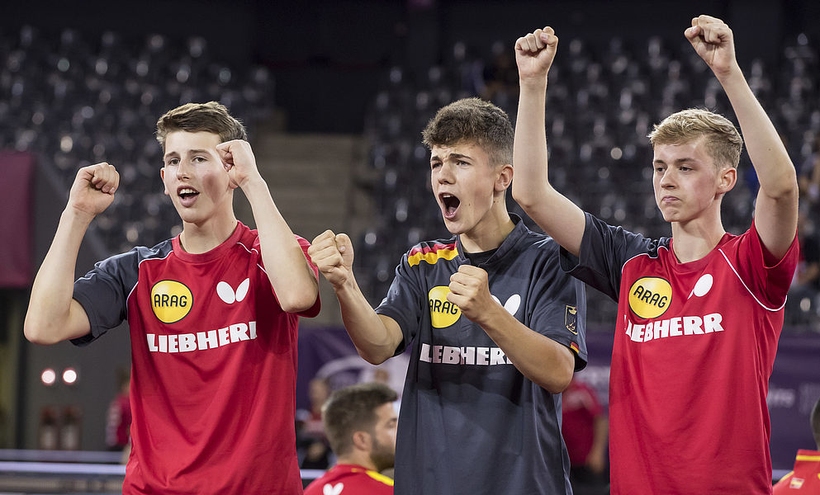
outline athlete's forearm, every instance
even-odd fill
[[[392,357],[403,339],[403,334],[395,321],[385,316],[378,315],[370,305],[354,280],[350,280],[342,287],[334,288],[339,301],[343,323],[360,356],[372,364],[379,364]]]
[[[742,133],[747,151],[757,174],[761,186],[771,197],[776,197],[795,194],[797,186],[796,171],[780,136],[771,120],[753,93],[739,67],[720,81],[731,103]]]
[[[571,381],[575,364],[572,352],[565,346],[547,337],[532,330],[516,319],[499,305],[488,310],[489,317],[481,322],[481,326],[492,340],[498,345],[513,364],[522,374],[549,392],[555,394],[563,392]]]
[[[259,237],[265,267],[280,304],[285,311],[295,313],[307,310],[314,305],[318,296],[318,280],[313,271],[291,229],[277,208],[266,183],[261,178],[242,187],[251,206]]]
[[[87,334],[90,330],[87,317],[81,306],[73,300],[73,291],[77,258],[83,238],[93,218],[68,207],[62,213],[53,241],[35,278],[32,288],[27,312],[24,324],[24,335],[32,342],[50,344]]]

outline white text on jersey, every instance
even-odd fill
[[[626,332],[632,341],[639,342],[646,342],[663,338],[693,335],[700,335],[724,331],[722,324],[722,315],[718,313],[712,313],[702,317],[696,316],[685,316],[653,321],[643,324],[632,324],[631,320],[627,322]]]
[[[501,349],[496,347],[480,347],[472,346],[464,347],[433,345],[423,343],[421,346],[419,360],[425,362],[436,364],[467,365],[492,366],[497,365],[511,365],[512,363]]]
[[[236,323],[220,329],[203,332],[164,335],[146,334],[149,352],[170,353],[179,353],[211,349],[242,341],[257,339],[256,321],[252,321],[248,323]]]

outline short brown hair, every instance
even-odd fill
[[[237,119],[231,116],[225,106],[215,101],[204,103],[188,103],[173,109],[164,114],[157,122],[156,137],[160,144],[164,148],[166,138],[169,133],[177,131],[196,132],[208,132],[220,135],[220,143],[236,139],[247,140],[247,132],[243,124]]]
[[[389,387],[381,383],[375,382],[369,382],[345,387],[333,392],[322,408],[322,417],[326,435],[333,451],[338,455],[343,455],[349,452],[352,448],[353,443],[352,438],[355,431],[364,431],[373,432],[377,418],[374,410],[386,403],[392,403],[398,399],[397,393]]]
[[[648,136],[653,147],[658,145],[675,144],[683,144],[702,137],[706,140],[706,149],[710,156],[714,159],[717,166],[738,166],[743,145],[742,137],[735,126],[726,118],[718,114],[705,109],[690,108],[670,115],[661,122],[655,125],[652,131]]]
[[[514,132],[508,115],[500,108],[489,102],[476,98],[465,98],[449,104],[440,109],[428,123],[422,133],[423,144],[429,149],[437,145],[452,145],[465,141],[473,141],[486,150],[493,165],[512,164]]]

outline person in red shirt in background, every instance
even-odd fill
[[[817,450],[798,450],[794,466],[794,470],[786,475],[774,486],[773,495],[793,494],[820,494],[820,398],[814,406],[810,416],[810,423]]]
[[[107,413],[106,426],[106,443],[109,450],[114,451],[124,451],[129,446],[130,440],[131,411],[130,404],[130,372],[120,369],[117,374],[118,388],[118,393],[110,403]]]
[[[570,481],[575,495],[596,495],[609,493],[607,466],[608,432],[608,418],[598,398],[596,391],[590,386],[574,376],[568,388],[562,394],[562,432],[571,463]]]
[[[373,382],[357,384],[334,391],[322,408],[322,416],[326,435],[337,458],[337,464],[306,487],[304,495],[393,495],[393,479],[380,473],[394,467],[397,423],[398,419],[394,404],[398,397],[396,392],[382,383]]]

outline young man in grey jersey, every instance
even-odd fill
[[[348,235],[325,231],[314,240],[308,253],[335,290],[347,330],[361,357],[376,365],[408,349],[411,355],[399,418],[395,474],[395,494],[570,493],[568,456],[560,432],[560,394],[568,385],[574,372],[587,364],[584,332],[585,288],[559,270],[557,245],[549,237],[530,231],[519,217],[507,211],[505,199],[513,177],[513,130],[508,116],[495,105],[470,97],[441,108],[422,133],[424,143],[430,150],[430,177],[432,190],[451,238],[419,243],[402,256],[387,296],[374,311],[362,293],[352,271],[354,252]]]

